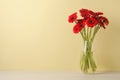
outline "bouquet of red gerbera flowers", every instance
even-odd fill
[[[91,68],[93,72],[96,71],[96,66],[95,61],[93,57],[92,46],[93,41],[96,34],[100,28],[104,28],[104,30],[109,23],[108,19],[106,17],[102,16],[104,14],[101,12],[93,12],[92,10],[84,9],[80,9],[79,12],[82,17],[81,19],[78,19],[77,12],[76,12],[69,16],[68,21],[69,23],[73,23],[74,22],[75,24],[73,28],[73,31],[75,34],[80,33],[84,41],[84,48],[82,54],[83,52],[80,63],[81,67],[81,70],[86,73]]]

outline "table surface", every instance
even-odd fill
[[[114,72],[104,73],[88,74],[84,74],[80,72],[47,72],[43,71],[45,72],[39,71],[0,71],[0,80],[120,80],[120,72]]]

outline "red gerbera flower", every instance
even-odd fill
[[[89,10],[86,9],[82,9],[79,11],[82,17],[86,18],[90,17]]]
[[[92,17],[96,17],[100,15],[104,15],[103,14],[102,12],[94,12],[90,10],[89,9],[89,13],[90,13]]]
[[[105,30],[105,25],[108,25],[109,23],[108,19],[106,17],[100,16],[99,18],[99,22],[100,26],[102,26]]]
[[[76,12],[74,13],[73,14],[69,16],[68,21],[69,23],[73,23],[77,18],[77,13]]]
[[[95,14],[96,16],[103,15],[103,13],[101,12],[96,12]]]
[[[100,26],[102,26],[105,30],[105,24],[100,20],[99,22]]]
[[[99,17],[99,15],[103,15],[103,13],[101,12],[95,12],[93,16],[94,17]]]
[[[89,9],[89,14],[93,16],[95,15],[95,12],[94,12],[90,10]]]
[[[73,32],[76,34],[80,32],[82,29],[83,28],[79,26],[81,25],[77,24],[73,27]]]
[[[84,28],[85,26],[85,20],[84,19],[80,19],[78,20],[77,20],[79,25],[80,25],[81,28]]]
[[[87,26],[89,27],[93,27],[97,25],[98,22],[95,18],[91,17],[93,18],[88,18],[86,21]]]

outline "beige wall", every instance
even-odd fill
[[[68,23],[67,20],[68,15],[82,8],[87,8],[96,11],[102,11],[104,12],[106,17],[108,17],[110,21],[110,25],[108,26],[106,30],[101,29],[97,35],[95,40],[94,43],[94,47],[93,49],[95,57],[98,67],[98,71],[108,71],[119,70],[120,72],[120,62],[119,64],[120,58],[120,35],[119,37],[120,31],[120,23],[119,21],[120,17],[120,13],[119,6],[120,0],[0,0],[0,70],[63,70],[68,71],[66,70],[75,71],[80,71],[79,60],[80,60],[81,52],[83,44],[80,35],[77,35],[73,34],[72,29],[73,25]]]

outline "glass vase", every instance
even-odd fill
[[[93,56],[92,47],[92,42],[88,40],[85,40],[84,43],[83,52],[82,50],[82,55],[80,63],[81,69],[84,73],[88,73],[88,71],[91,72],[91,71],[94,72],[96,71],[96,66],[95,61]]]

